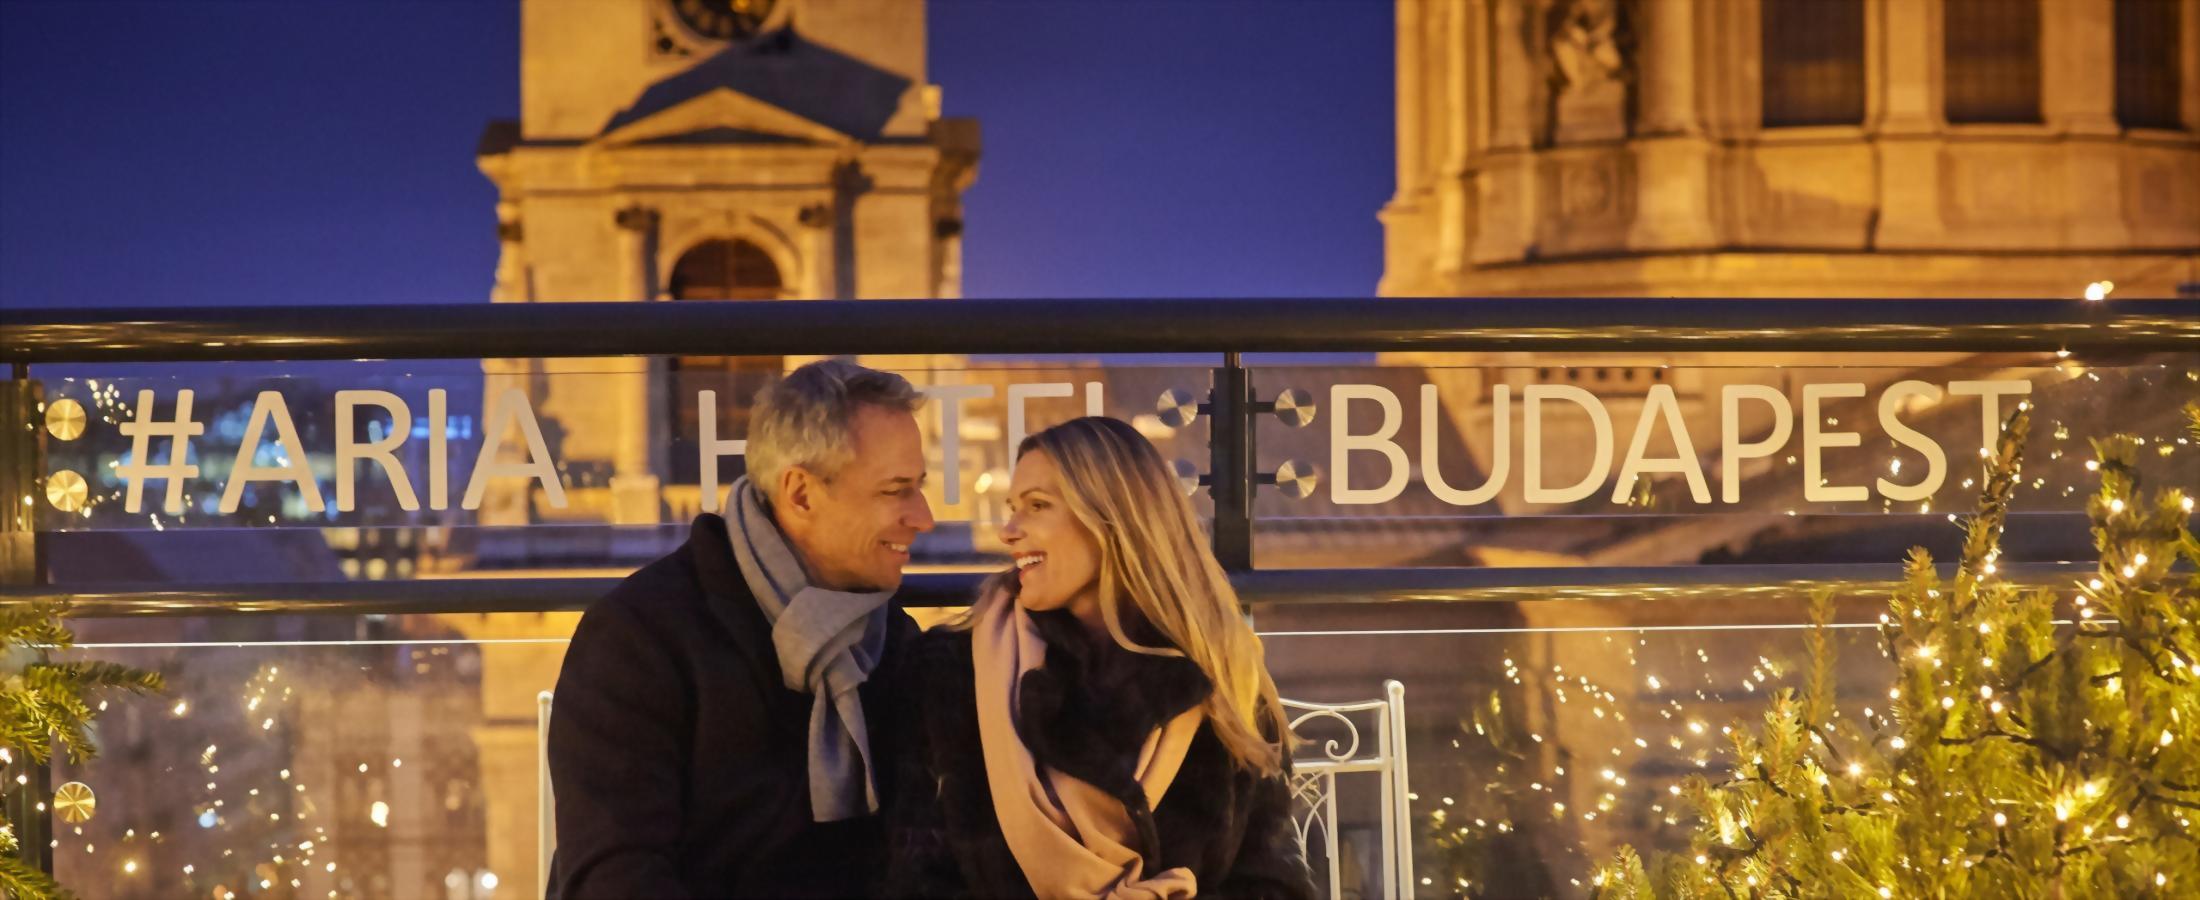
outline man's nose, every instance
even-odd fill
[[[936,523],[929,506],[929,500],[920,492],[915,492],[914,497],[915,510],[913,516],[906,517],[905,522],[917,532],[927,532],[934,529]]]

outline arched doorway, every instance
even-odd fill
[[[689,356],[672,358],[668,363],[671,436],[670,484],[695,484],[700,480],[699,423],[696,395],[699,390],[717,390],[720,412],[718,433],[722,438],[746,434],[750,398],[784,370],[782,357]],[[778,265],[766,251],[749,240],[718,239],[703,242],[685,252],[673,266],[668,288],[674,301],[787,299],[788,293]],[[721,484],[744,470],[735,459],[721,464]]]

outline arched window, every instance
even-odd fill
[[[750,402],[755,393],[783,371],[783,357],[691,356],[669,360],[670,483],[696,484],[700,477],[698,391],[717,391],[718,433],[722,440],[745,435]],[[675,301],[742,300],[774,300],[788,297],[779,266],[763,248],[744,240],[709,240],[686,251],[674,265],[667,289]],[[722,460],[719,470],[721,487],[744,470],[738,457]]]
[[[776,263],[760,246],[745,240],[711,240],[698,245],[684,253],[674,266],[669,285],[670,294],[677,300],[752,300],[783,299],[784,284]]]
[[[2119,124],[2127,128],[2183,129],[2179,107],[2182,85],[2180,58],[2182,27],[2182,5],[2176,0],[2116,0],[2114,30],[2115,78],[2115,111]]]
[[[1760,19],[1762,81],[1761,122],[1763,127],[1861,124],[1865,112],[1864,7],[1862,0],[1761,0]]]
[[[1951,123],[2036,123],[2041,121],[2040,0],[1944,0],[1944,37],[1945,119]]]

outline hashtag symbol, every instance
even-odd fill
[[[148,478],[167,478],[167,490],[164,509],[170,515],[181,514],[184,508],[183,479],[198,475],[198,466],[187,462],[191,447],[189,438],[204,433],[204,425],[191,419],[193,390],[179,390],[173,421],[163,422],[154,419],[154,391],[139,390],[135,418],[119,426],[120,432],[133,439],[129,463],[117,466],[116,473],[127,482],[126,513],[137,513],[141,509],[144,481]],[[167,462],[155,465],[149,461],[151,440],[156,437],[168,438],[170,451]]]

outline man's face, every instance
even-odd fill
[[[860,407],[852,422],[853,459],[824,483],[812,482],[805,507],[782,523],[819,587],[832,590],[868,592],[898,589],[915,535],[931,530],[935,524],[923,491],[925,467],[920,433],[913,414],[875,406]]]

